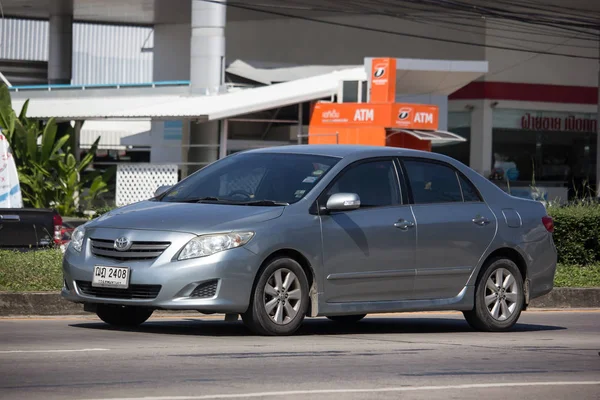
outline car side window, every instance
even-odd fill
[[[456,171],[448,166],[438,163],[425,161],[407,160],[404,163],[412,191],[415,204],[429,204],[440,203],[463,202],[463,196]]]
[[[478,202],[482,201],[478,191],[472,183],[462,175],[458,173],[463,196],[465,202]]]
[[[376,160],[357,164],[342,172],[327,192],[327,198],[332,195],[338,193],[354,193],[359,196],[361,203],[361,208],[366,207],[380,207],[396,205],[400,204],[400,192],[395,167],[392,160]]]

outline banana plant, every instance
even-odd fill
[[[100,195],[108,191],[108,186],[106,182],[114,175],[116,169],[110,168],[102,174],[95,172],[82,175],[86,168],[91,164],[100,139],[99,137],[92,146],[90,152],[87,153],[82,160],[78,163],[73,155],[69,153],[58,161],[57,165],[60,172],[57,179],[58,189],[57,194],[59,194],[55,200],[57,210],[63,215],[71,215],[75,214],[80,206],[88,206]]]
[[[87,154],[78,162],[68,144],[71,137],[68,133],[57,139],[57,125],[53,117],[44,124],[39,121],[29,120],[26,116],[29,101],[26,101],[19,115],[13,110],[9,91],[5,85],[0,85],[0,128],[11,146],[15,159],[24,200],[29,206],[37,208],[55,207],[63,216],[77,215],[80,207],[89,203],[108,190],[106,183],[116,171],[111,168],[101,175],[97,173],[87,174],[82,179],[82,172],[92,163],[100,138],[96,140]]]

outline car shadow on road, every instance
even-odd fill
[[[388,318],[382,318],[372,317],[356,323],[346,324],[330,321],[324,318],[307,319],[295,335],[307,336],[332,335],[383,334],[429,334],[452,333],[477,333],[463,319],[449,318],[414,318],[410,317]],[[91,322],[72,324],[70,326],[78,328],[98,330],[134,332],[152,334],[211,336],[248,336],[253,334],[240,322],[226,322],[221,320],[185,317],[181,320],[174,316],[174,320],[162,319],[164,320],[152,319],[137,328],[119,328],[110,326],[101,322]],[[519,323],[510,332],[529,332],[533,333],[543,331],[563,330],[568,328],[560,326]]]

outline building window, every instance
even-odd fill
[[[595,116],[582,114],[578,115],[566,113],[525,111],[517,110],[495,110],[492,148],[493,156],[493,169],[492,178],[512,181],[516,184],[530,185],[533,180],[547,186],[569,186],[572,195],[576,192],[583,193],[583,191],[593,189],[596,178],[596,149]]]

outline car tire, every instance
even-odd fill
[[[136,327],[148,320],[153,313],[152,309],[130,306],[118,306],[99,304],[96,309],[96,313],[99,318],[106,323],[114,326],[123,327]]]
[[[327,318],[333,321],[346,324],[359,322],[361,320],[366,317],[366,314],[358,314],[356,315],[349,315],[331,316],[327,316]]]
[[[524,291],[523,278],[519,269],[513,261],[505,258],[496,258],[488,262],[485,266],[477,281],[475,291],[475,305],[473,310],[463,312],[465,318],[471,327],[477,330],[491,332],[501,332],[510,330],[516,323],[520,316],[524,303]],[[497,281],[503,281],[499,285]]]
[[[297,331],[303,321],[308,309],[309,301],[308,293],[309,289],[308,281],[305,273],[301,266],[293,259],[282,257],[270,261],[265,268],[261,270],[253,290],[248,310],[242,315],[242,319],[248,328],[259,335],[272,336],[279,336],[290,335]]]

